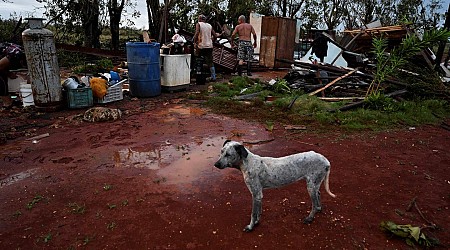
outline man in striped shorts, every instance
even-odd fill
[[[247,61],[247,75],[251,77],[251,62],[253,59],[253,52],[257,45],[257,38],[256,33],[254,29],[251,24],[247,23],[245,16],[241,15],[238,19],[238,24],[232,34],[231,38],[233,39],[237,34],[239,38],[238,43],[238,52],[237,59],[239,60],[238,69],[238,73],[241,77],[242,73],[242,67],[244,60]],[[251,38],[252,33],[254,41],[252,45]]]

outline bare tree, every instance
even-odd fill
[[[347,3],[350,1],[346,0],[321,0],[320,4],[322,8],[322,10],[323,20],[328,30],[332,30],[336,29],[339,24],[340,24],[344,14],[344,10],[346,10]]]

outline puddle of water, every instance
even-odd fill
[[[169,114],[177,114],[187,116],[200,116],[205,114],[206,112],[200,108],[196,107],[187,107],[180,105],[179,105],[172,108],[169,108],[168,111]]]
[[[213,164],[218,158],[224,139],[221,137],[217,137],[213,138],[209,138],[204,140],[201,144],[193,143],[189,145],[190,147],[188,153],[182,157],[173,161],[166,167],[159,170],[157,174],[165,179],[166,183],[171,184],[191,183],[203,175],[210,173],[215,170]]]
[[[37,172],[38,168],[33,168],[35,169],[30,169],[19,173],[17,174],[12,175],[1,180],[0,181],[0,188],[7,186],[22,180],[31,176]]]
[[[183,154],[183,148],[178,148],[177,146],[167,145],[156,148],[152,146],[148,146],[129,148],[124,149],[117,151],[114,155],[114,159],[116,166],[120,166],[142,168],[146,168],[156,170],[161,168],[169,164],[172,157]]]
[[[205,114],[207,112],[200,108],[196,107],[187,107],[183,105],[178,105],[173,107],[172,107],[159,112],[159,115],[166,116],[170,116],[175,115],[187,117],[192,116],[201,116]],[[176,121],[177,119],[174,117],[166,117],[166,122]]]
[[[192,143],[185,145],[163,145],[159,148],[151,147],[129,148],[121,150],[115,153],[114,158],[117,167],[129,167],[144,168],[156,170],[158,175],[164,180],[163,183],[172,184],[188,183],[197,179],[202,175],[214,170],[213,164],[218,159],[220,151],[224,138],[220,137],[214,137],[201,140],[195,139]]]

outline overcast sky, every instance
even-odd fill
[[[13,3],[6,3],[0,0],[0,14],[1,18],[5,19],[9,18],[11,13],[16,13],[16,16],[29,17],[43,17],[43,10],[38,8],[44,6],[34,0],[7,0]],[[133,20],[135,24],[136,28],[142,28],[147,29],[148,25],[146,7],[146,0],[137,0],[137,10],[139,10],[141,14],[140,18]],[[441,13],[445,13],[445,11],[448,7],[448,4],[446,0],[444,0],[443,8]]]
[[[25,18],[28,17],[43,17],[43,9],[38,8],[44,6],[34,0],[7,0],[13,3],[6,3],[0,0],[0,15],[3,20],[9,18],[11,13],[16,13],[15,17],[16,16],[21,16]],[[148,26],[147,19],[146,4],[146,0],[137,0],[137,10],[139,10],[141,14],[141,17],[135,20],[133,20],[137,28],[141,28],[145,27],[145,30]]]

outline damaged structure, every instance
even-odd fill
[[[321,94],[319,98],[330,101],[353,100],[361,100],[366,98],[370,87],[374,80],[377,66],[374,52],[373,39],[383,37],[386,41],[387,53],[401,44],[407,36],[415,33],[410,27],[401,25],[384,27],[378,22],[368,28],[357,30],[344,30],[344,36],[338,44],[329,33],[323,32],[316,35],[311,47],[299,60],[289,60],[283,59],[278,61],[291,64],[291,70],[284,78],[292,89],[301,89],[312,95]],[[424,49],[409,61],[419,67],[433,70],[436,58],[430,49]],[[385,93],[390,97],[407,93],[408,84],[394,77],[384,79],[392,93]],[[447,67],[441,66],[443,75],[442,80],[443,84],[449,84],[450,73]],[[398,69],[407,74],[415,75],[414,70]]]

